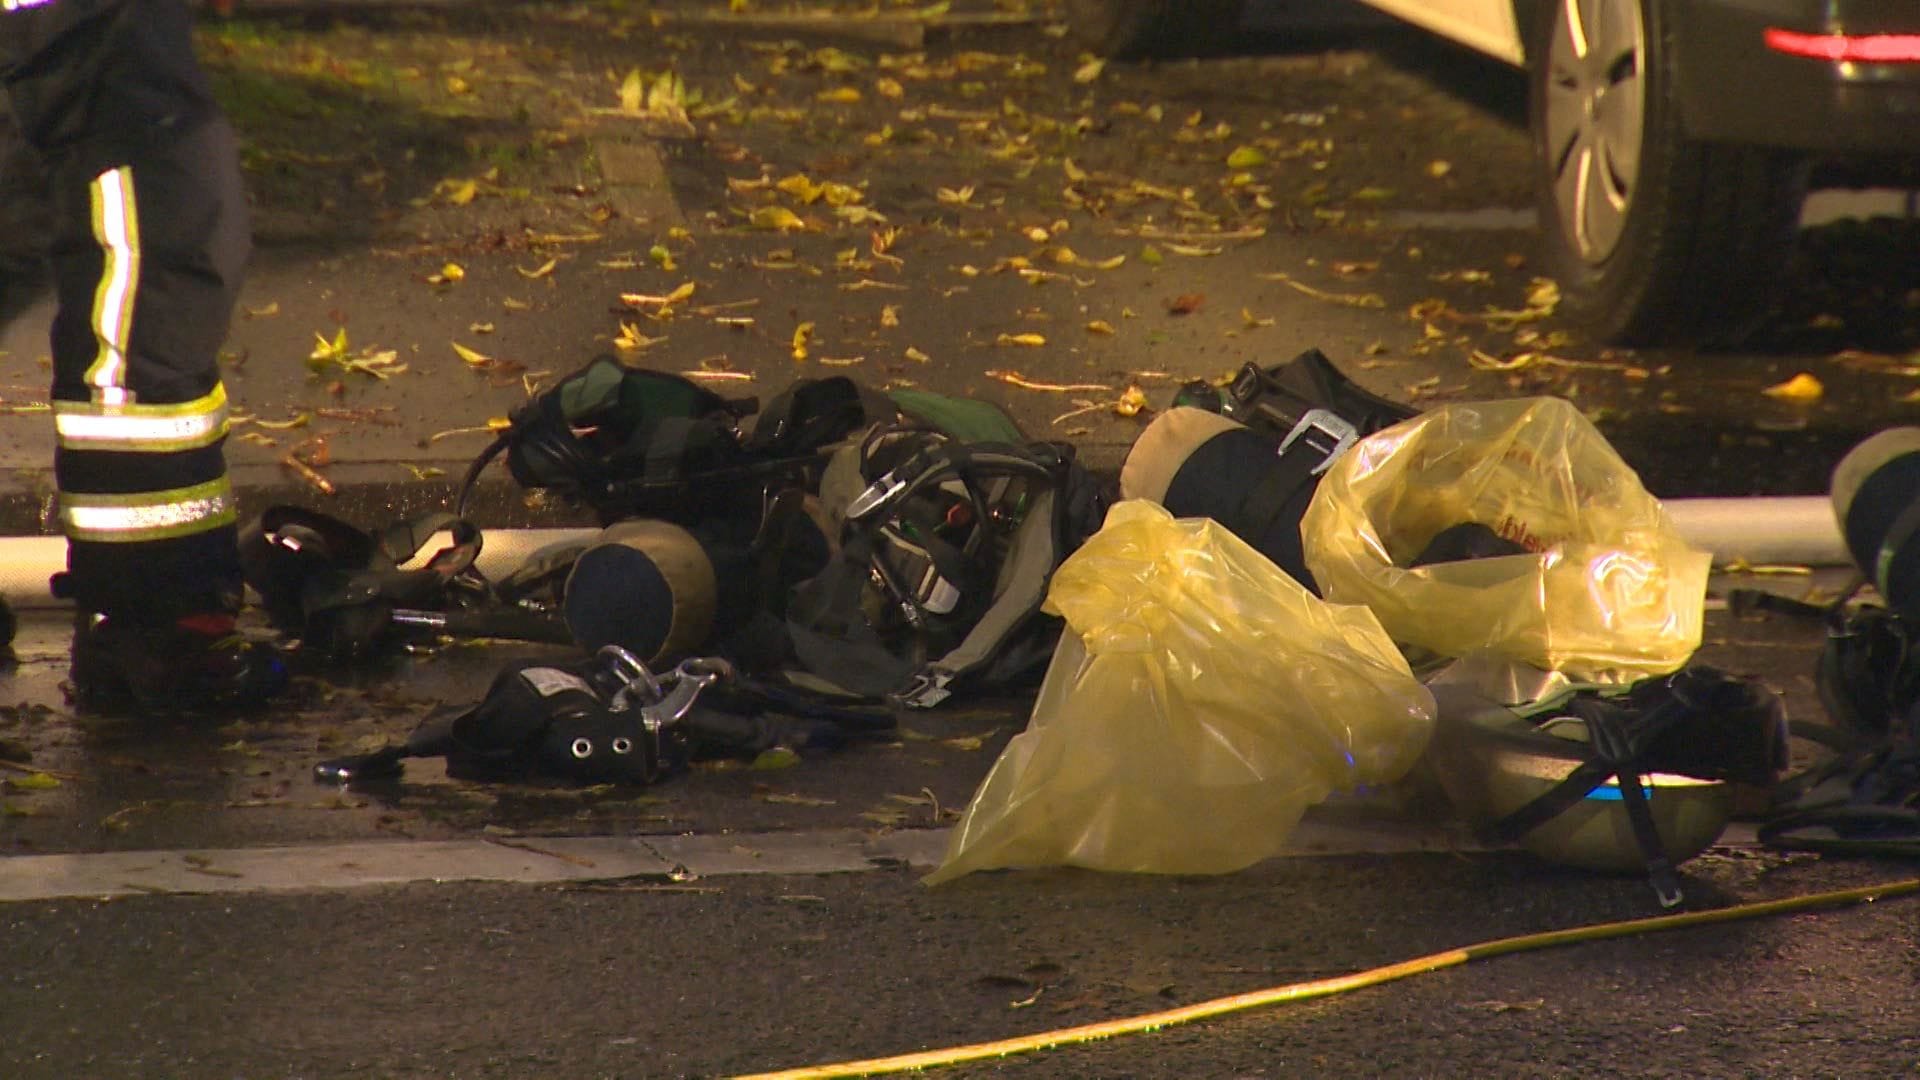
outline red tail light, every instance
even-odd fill
[[[1784,54],[1838,62],[1879,63],[1920,63],[1920,34],[1883,34],[1861,35],[1833,34],[1809,34],[1769,27],[1763,34],[1768,47]]]

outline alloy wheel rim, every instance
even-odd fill
[[[1639,0],[1561,0],[1545,60],[1543,148],[1551,178],[1551,191],[1561,234],[1584,261],[1595,265],[1608,258],[1619,244],[1636,190],[1645,132],[1646,94],[1646,34]]]

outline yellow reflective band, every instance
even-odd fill
[[[140,273],[139,229],[130,167],[124,166],[99,174],[90,185],[94,236],[103,254],[102,276],[96,288],[91,322],[98,344],[97,356],[84,377],[90,385],[105,392],[100,399],[116,403],[127,399],[124,393],[127,342]]]
[[[59,493],[59,516],[64,534],[71,540],[99,542],[141,542],[192,535],[236,522],[236,502],[227,477],[215,480],[185,488],[149,493],[108,495]]]
[[[228,403],[223,384],[217,384],[211,393],[186,403],[159,405],[115,405],[106,403],[55,401],[55,425],[60,446],[67,449],[114,451],[178,451],[212,445],[228,433]]]

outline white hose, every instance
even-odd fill
[[[1830,502],[1825,496],[1779,497],[1678,499],[1663,502],[1678,532],[1692,544],[1711,553],[1717,566],[1735,563],[1842,566],[1850,563]],[[48,578],[65,567],[65,540],[57,536],[0,537],[0,594],[17,607],[59,606],[47,594]],[[600,531],[592,528],[495,529],[485,532],[478,567],[485,576],[496,580],[519,565],[533,552],[553,544],[593,539]],[[437,534],[423,550],[422,560],[451,541],[446,533]]]

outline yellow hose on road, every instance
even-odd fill
[[[734,1080],[821,1080],[898,1073],[1089,1042],[1129,1034],[1136,1034],[1255,1008],[1325,997],[1500,955],[1874,901],[1920,891],[1920,877],[1878,885],[1740,905],[1720,909],[1614,922],[1493,940],[1333,978],[1313,980],[1223,997],[1169,1010],[987,1042],[907,1054],[738,1076]]]

